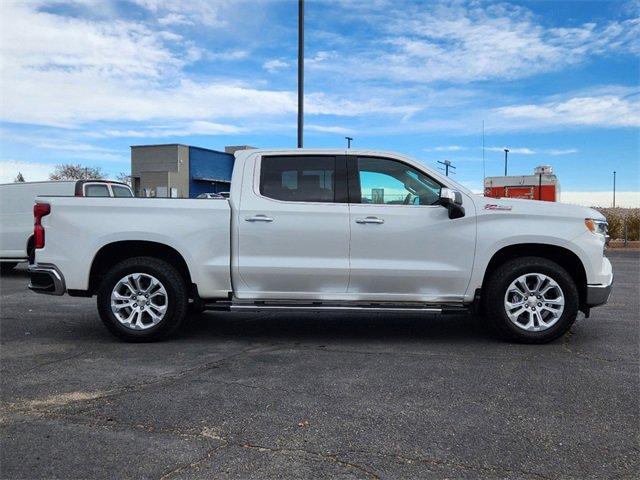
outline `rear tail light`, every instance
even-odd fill
[[[44,248],[45,244],[45,232],[43,227],[41,223],[41,219],[46,215],[50,214],[51,208],[49,204],[45,203],[36,203],[33,210],[34,214],[34,245],[36,249]]]

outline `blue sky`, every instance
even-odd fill
[[[607,204],[614,169],[618,172],[618,188],[625,203],[640,204],[640,77],[640,2],[498,2],[306,1],[305,147],[344,147],[344,135],[355,137],[354,146],[397,151],[417,157],[429,166],[448,158],[457,166],[456,180],[474,189],[481,189],[483,175],[501,175],[504,146],[510,148],[510,174],[527,174],[538,164],[553,164],[569,201]],[[72,1],[7,1],[0,5],[1,181],[11,180],[20,169],[29,181],[44,178],[55,163],[72,162],[101,166],[110,175],[129,170],[129,145],[177,142],[218,149],[234,143],[266,147],[294,147],[296,140],[296,68],[297,2],[289,1],[190,0]],[[485,161],[482,165],[482,120],[485,124]]]

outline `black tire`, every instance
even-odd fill
[[[5,274],[11,273],[18,263],[16,262],[1,262],[0,265],[0,273]]]
[[[185,280],[173,266],[162,260],[151,257],[134,257],[118,263],[105,274],[98,291],[97,300],[97,305],[100,317],[104,324],[111,333],[123,340],[129,342],[150,342],[162,340],[178,331],[186,323],[188,304],[188,290]],[[164,287],[167,293],[167,307],[165,315],[159,323],[147,329],[141,330],[134,330],[122,324],[113,313],[111,307],[111,293],[118,282],[125,276],[134,273],[144,273],[155,277]]]
[[[579,306],[579,293],[574,280],[565,269],[556,263],[547,259],[539,257],[524,257],[511,260],[498,267],[492,274],[483,290],[484,296],[484,318],[491,328],[503,338],[521,343],[538,344],[546,343],[555,340],[567,332],[576,320]],[[539,331],[528,331],[518,327],[509,319],[504,303],[507,290],[512,282],[522,275],[528,273],[541,273],[551,278],[560,286],[565,299],[564,309],[557,322],[547,329]]]

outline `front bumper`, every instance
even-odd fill
[[[28,286],[29,289],[37,293],[52,295],[62,295],[65,293],[66,289],[64,277],[57,267],[51,264],[31,264],[28,268],[30,276],[30,282]]]
[[[613,276],[612,274],[610,283],[607,285],[587,285],[586,304],[589,308],[605,304],[608,300],[612,289],[613,280]]]

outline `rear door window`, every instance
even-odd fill
[[[84,187],[84,195],[87,197],[109,197],[110,195],[109,190],[106,184],[86,184]]]
[[[129,188],[122,186],[115,185],[111,185],[114,197],[131,197],[133,196],[131,191]]]
[[[336,190],[341,191],[340,182],[344,182],[346,191],[346,175],[340,175],[337,186],[337,171],[342,171],[337,165],[338,159],[334,156],[268,156],[262,158],[260,174],[260,192],[263,196],[277,200],[295,202],[319,202],[334,203],[342,197],[341,193],[336,194]]]

